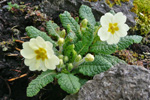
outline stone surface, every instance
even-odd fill
[[[93,80],[89,80],[80,90],[79,93],[75,95],[68,96],[63,100],[150,100],[150,70],[137,66],[131,65],[120,64],[112,68],[108,71],[102,73],[95,76],[94,76]]]
[[[114,5],[113,8],[109,7],[105,1],[106,0],[100,0],[96,2],[90,2],[82,0],[42,0],[41,7],[41,11],[42,11],[48,15],[53,16],[51,15],[56,15],[57,13],[57,17],[59,13],[61,13],[66,10],[67,11],[75,13],[73,14],[78,14],[78,11],[81,5],[82,4],[89,5],[87,6],[91,7],[95,16],[97,21],[99,21],[101,16],[105,14],[105,13],[111,11],[109,10],[114,10],[116,12],[123,12],[127,17],[127,24],[130,26],[134,26],[136,24],[134,18],[135,17],[137,16],[132,12],[130,10],[133,6],[133,0],[129,0],[131,1],[129,2],[122,3],[121,7],[120,5]]]

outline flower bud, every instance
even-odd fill
[[[58,42],[59,47],[60,46],[64,43],[64,38],[59,38],[57,44]]]
[[[69,63],[68,65],[68,69],[70,72],[73,68],[73,67],[72,63]]]
[[[57,70],[61,71],[59,70],[64,67],[64,63],[62,59],[59,59],[59,65],[57,65]]]
[[[62,68],[61,72],[63,73],[67,73],[66,74],[70,72],[65,68]]]
[[[63,55],[59,55],[59,57],[58,55],[59,59],[63,59]]]
[[[82,58],[82,56],[80,55],[78,55],[75,60],[75,62],[79,62]]]
[[[63,65],[64,64],[62,59],[60,59],[60,65]]]
[[[65,38],[66,32],[66,30],[64,28],[61,32],[60,37]]]
[[[85,61],[90,62],[94,61],[94,56],[91,54],[87,54],[85,57]]]
[[[69,60],[68,56],[64,56],[63,60],[64,58],[64,62],[67,62]]]
[[[88,21],[89,20],[85,19],[81,21],[81,26],[82,28],[86,28],[87,26]]]

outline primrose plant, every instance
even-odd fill
[[[132,36],[126,36],[129,29],[128,25],[125,24],[126,20],[126,16],[121,12],[114,14],[110,13],[106,13],[105,15],[101,17],[100,22],[96,22],[93,14],[91,10],[88,6],[82,5],[79,10],[79,16],[82,20],[80,22],[78,17],[75,18],[71,17],[70,13],[66,11],[59,16],[61,21],[64,28],[62,31],[57,24],[52,21],[48,21],[46,24],[46,27],[48,35],[46,33],[39,30],[32,26],[26,27],[27,35],[31,38],[29,42],[23,42],[23,48],[21,51],[21,55],[25,58],[24,62],[29,68],[32,71],[38,70],[39,71],[44,71],[38,77],[30,82],[27,88],[27,96],[30,97],[34,96],[44,87],[48,84],[54,81],[58,83],[63,90],[70,94],[77,93],[80,88],[88,79],[82,77],[87,76],[92,77],[95,75],[108,70],[111,67],[119,63],[126,63],[116,57],[111,55],[113,53],[117,50],[121,50],[126,48],[130,45],[134,43],[139,43],[143,37],[134,35]]]

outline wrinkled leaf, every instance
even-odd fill
[[[56,75],[53,71],[49,70],[47,71],[41,73],[43,74],[40,75],[35,79],[30,82],[27,88],[27,96],[30,97],[35,96],[40,90],[41,89],[51,82],[53,82],[54,78],[55,74]]]
[[[56,78],[58,78],[58,83],[62,89],[68,93],[72,94],[77,93],[80,88],[80,85],[78,77],[75,76],[71,74],[60,73],[62,74],[58,74]]]

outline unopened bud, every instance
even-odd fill
[[[57,44],[61,46],[64,42],[64,38],[59,38],[57,43],[59,43]]]
[[[60,63],[58,64],[63,65],[64,64],[62,59],[60,59]]]
[[[81,26],[82,28],[86,28],[87,26],[88,21],[89,20],[85,19],[81,21]]]
[[[62,68],[61,72],[64,73],[69,73],[67,69],[66,68]]]
[[[59,59],[59,65],[57,67],[58,69],[63,68],[64,64],[62,59]]]
[[[64,28],[61,32],[60,37],[65,38],[66,32],[66,30]]]
[[[59,57],[58,55],[59,59],[63,59],[63,55],[59,55]]]
[[[75,62],[79,62],[82,58],[82,56],[80,55],[78,55],[75,60]]]
[[[64,56],[63,60],[64,58],[64,62],[67,62],[69,60],[68,56]]]
[[[73,68],[73,67],[72,63],[69,63],[68,65],[68,69],[70,72]]]
[[[75,45],[73,44],[69,46],[71,47],[69,48],[75,48]]]
[[[91,54],[87,54],[85,57],[85,61],[90,62],[94,61],[94,56]]]

